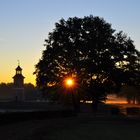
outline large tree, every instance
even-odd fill
[[[136,50],[132,40],[126,36],[123,32],[116,33],[114,29],[112,29],[111,24],[107,23],[103,18],[89,16],[82,18],[74,17],[67,20],[62,19],[57,23],[56,23],[53,31],[49,33],[48,37],[45,41],[45,45],[46,49],[42,52],[42,57],[36,66],[36,79],[38,87],[44,90],[52,88],[61,87],[63,79],[68,76],[72,76],[76,79],[77,83],[77,88],[83,90],[79,94],[83,93],[82,98],[87,97],[93,100],[94,106],[96,106],[98,102],[106,99],[106,95],[111,92],[116,91],[120,89],[122,85],[126,84],[130,84],[134,83],[135,76],[138,70],[138,64],[139,52]]]

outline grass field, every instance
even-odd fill
[[[0,139],[3,140],[93,140],[140,140],[140,119],[138,118],[129,118],[117,116],[106,117],[104,116],[94,116],[94,115],[90,113],[89,114],[85,113],[87,114],[79,114],[77,117],[59,118],[51,119],[51,118],[44,120],[33,120],[22,122],[1,126],[0,127]]]
[[[93,114],[89,107],[89,105],[86,106],[81,106],[82,108],[82,112],[77,114],[77,116],[66,116],[61,117],[58,113],[58,116],[48,117],[49,118],[41,117],[40,119],[36,119],[36,117],[32,116],[30,120],[26,119],[21,121],[14,121],[11,123],[2,123],[3,119],[0,120],[1,121],[0,126],[0,140],[140,140],[140,116],[132,116],[130,117],[122,115],[112,115],[108,112],[110,107],[113,107],[110,105],[105,105],[101,106],[100,111],[100,112],[96,114],[97,115]],[[44,107],[44,109],[48,109],[49,105],[47,108],[44,104],[33,104],[31,105],[27,103],[25,104],[14,104],[16,103],[10,104],[12,103],[8,104],[1,103],[1,108],[4,109],[8,109],[11,104],[11,109],[20,109],[22,106],[22,109],[28,109],[26,108],[32,109],[33,107],[35,110],[38,105],[38,109]],[[14,118],[18,119],[18,116],[14,116]],[[54,105],[53,110],[56,109]],[[123,106],[126,107],[130,107],[128,106]],[[6,118],[10,118],[10,115],[9,117]]]

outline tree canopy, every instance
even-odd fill
[[[41,58],[36,66],[35,72],[36,76],[37,86],[42,89],[46,89],[58,87],[61,87],[63,81],[65,77],[71,76],[75,78],[77,82],[77,88],[82,89],[83,96],[88,97],[95,101],[105,100],[107,94],[114,91],[118,91],[122,85],[127,84],[140,85],[140,72],[139,68],[140,64],[140,51],[136,50],[132,40],[125,34],[121,31],[117,33],[113,28],[112,30],[111,24],[107,23],[103,18],[91,16],[86,16],[83,18],[73,17],[75,18],[69,18],[66,20],[62,19],[56,23],[53,31],[49,33],[48,37],[45,41],[45,49],[42,54],[42,58]]]

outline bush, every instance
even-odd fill
[[[140,108],[138,107],[127,107],[126,110],[127,115],[139,115],[140,112]]]
[[[111,110],[111,115],[119,115],[120,113],[120,109],[117,107],[112,107]]]

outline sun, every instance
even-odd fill
[[[74,85],[74,80],[71,78],[67,78],[65,81],[65,85],[68,87],[73,87]]]

